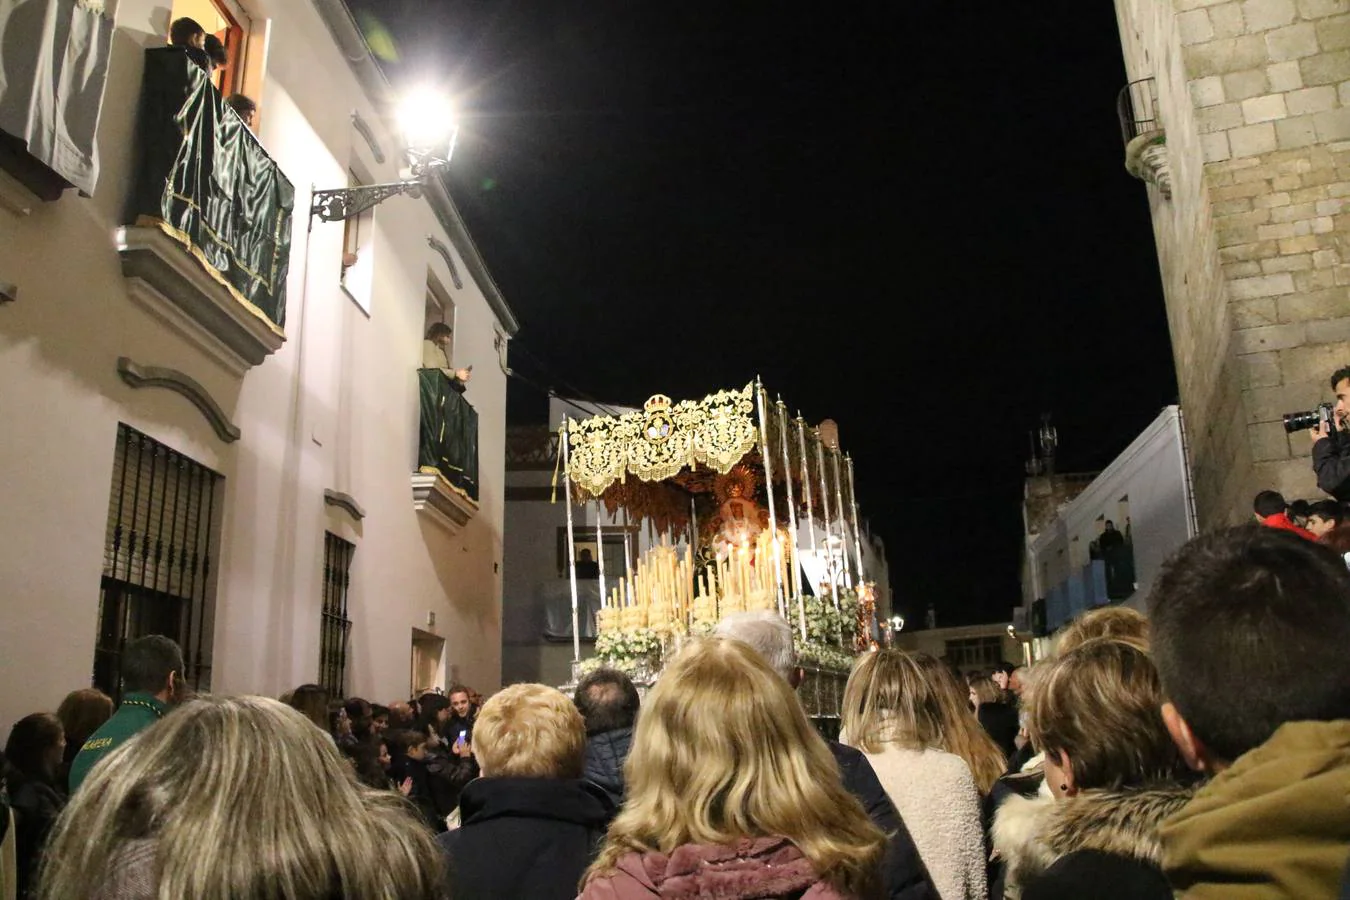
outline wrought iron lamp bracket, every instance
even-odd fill
[[[310,215],[326,222],[342,221],[361,214],[389,198],[403,194],[418,198],[435,173],[446,165],[446,161],[434,159],[417,159],[411,169],[411,178],[394,182],[313,191]]]

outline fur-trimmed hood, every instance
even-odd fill
[[[1158,833],[1159,825],[1188,802],[1195,790],[1174,784],[1132,790],[1110,791],[1089,791],[1060,800],[1014,796],[1007,799],[997,811],[992,831],[993,852],[1007,864],[1006,890],[1009,897],[1019,896],[1020,888],[1069,853],[1082,850],[1095,850],[1129,858],[1161,868],[1162,848]]]

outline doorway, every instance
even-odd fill
[[[417,628],[413,628],[410,681],[410,696],[418,696],[429,691],[443,691],[445,687],[445,668],[443,663],[445,639]]]

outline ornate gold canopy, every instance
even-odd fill
[[[586,493],[598,497],[617,481],[625,480],[628,473],[650,483],[670,478],[685,468],[702,465],[724,474],[754,448],[759,434],[754,414],[754,383],[739,390],[723,390],[697,401],[686,400],[673,405],[669,397],[657,394],[648,400],[643,410],[618,416],[598,416],[582,420],[568,419],[569,458],[567,470],[573,484]]]

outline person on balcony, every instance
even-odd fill
[[[422,368],[439,368],[450,378],[453,385],[462,392],[470,378],[472,367],[451,369],[450,360],[450,350],[453,332],[450,326],[443,322],[436,322],[429,327],[423,345]]]
[[[210,60],[206,51],[206,32],[198,22],[188,17],[181,17],[170,24],[170,45],[184,49],[190,59],[209,73],[210,69]]]
[[[206,70],[209,77],[214,75],[216,70],[225,67],[228,63],[228,56],[223,42],[213,34],[205,34],[203,49],[207,57],[207,63]]]
[[[253,122],[257,107],[255,101],[240,92],[229,95],[225,102],[240,118],[248,129],[253,130]]]

